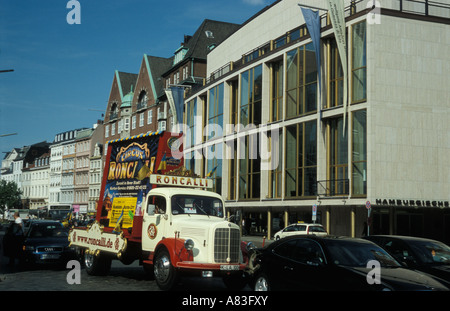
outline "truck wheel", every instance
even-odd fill
[[[176,270],[171,263],[170,259],[170,255],[166,249],[162,249],[155,255],[154,266],[154,274],[156,282],[160,289],[165,290],[169,290],[173,288],[176,284],[178,280],[178,274]]]
[[[111,267],[111,259],[100,255],[96,256],[86,251],[84,255],[84,261],[87,273],[90,275],[107,275]]]

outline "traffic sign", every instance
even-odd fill
[[[317,206],[315,203],[312,207],[312,215],[315,216],[317,215]]]
[[[369,209],[371,208],[371,205],[370,201],[366,201],[366,208]]]

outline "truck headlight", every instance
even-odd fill
[[[194,247],[194,241],[190,239],[189,239],[185,241],[184,246],[186,250],[191,251]]]

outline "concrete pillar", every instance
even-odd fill
[[[351,209],[351,237],[355,237],[355,209],[353,206]]]

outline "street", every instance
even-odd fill
[[[126,266],[117,260],[113,261],[110,273],[106,276],[89,276],[82,265],[81,267],[80,280],[80,284],[69,284],[67,281],[67,275],[72,270],[60,268],[54,266],[30,268],[26,269],[19,266],[18,262],[13,266],[8,266],[9,258],[3,255],[2,243],[4,232],[0,230],[0,291],[106,291],[160,291],[155,281],[146,276],[143,269],[136,261],[130,265]],[[199,278],[187,277],[181,279],[175,290],[182,291],[189,289],[189,291],[228,291],[220,278]],[[261,246],[262,238],[252,238],[248,237],[247,240],[253,240],[257,246]],[[247,291],[251,289],[247,287],[243,289]]]

